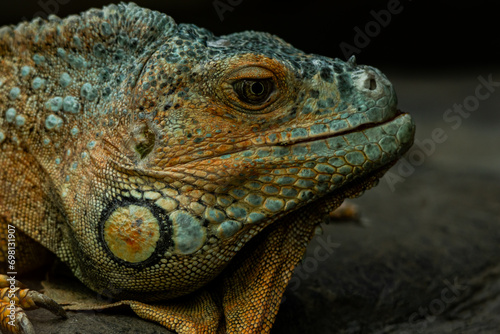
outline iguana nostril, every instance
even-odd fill
[[[352,77],[355,88],[359,91],[370,96],[375,97],[384,94],[385,88],[386,87],[389,89],[391,86],[390,82],[381,74],[375,69],[368,66],[364,66],[356,71],[354,73]]]
[[[370,90],[376,90],[377,86],[377,83],[375,79],[373,78],[368,78],[365,82],[364,87],[365,85],[365,89]]]
[[[370,81],[370,85],[369,89],[371,90],[375,90],[377,87],[377,85],[376,80],[372,79]]]

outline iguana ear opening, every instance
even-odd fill
[[[156,137],[154,132],[150,129],[147,123],[142,123],[134,127],[131,133],[132,146],[134,150],[139,156],[141,160],[151,153],[155,145]]]

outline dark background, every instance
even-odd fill
[[[432,1],[400,0],[399,14],[391,15],[390,23],[376,34],[359,53],[357,62],[382,67],[387,64],[400,67],[418,69],[458,69],[498,63],[500,56],[500,40],[498,24],[498,11],[494,9],[494,1],[486,0],[465,1],[441,0]],[[173,17],[177,22],[192,23],[207,28],[219,35],[245,30],[257,30],[270,32],[279,36],[306,52],[320,54],[331,57],[345,58],[339,46],[342,42],[354,45],[355,27],[363,31],[368,23],[374,20],[371,11],[378,12],[386,8],[391,1],[289,1],[275,2],[259,0],[193,0],[189,1],[175,0],[162,1],[148,0],[136,0],[138,5],[163,12]],[[14,24],[24,19],[31,20],[35,15],[54,13],[61,17],[78,13],[92,7],[100,7],[118,1],[36,0],[1,1],[0,25]],[[215,3],[227,4],[232,10],[224,10],[222,22],[215,9]]]

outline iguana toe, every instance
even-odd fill
[[[5,275],[0,275],[0,328],[4,334],[34,334],[35,332],[32,325],[24,311],[43,308],[63,318],[67,318],[66,312],[60,305],[50,298],[39,292],[26,288],[26,286],[13,278]]]

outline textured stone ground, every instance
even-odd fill
[[[417,123],[417,140],[430,139],[433,129],[441,128],[448,139],[443,143],[437,144],[433,153],[424,155],[423,165],[416,166],[404,182],[393,183],[394,192],[387,177],[379,185],[354,202],[361,207],[363,224],[329,224],[324,227],[324,233],[313,241],[301,267],[297,271],[286,294],[272,333],[496,333],[500,327],[500,243],[500,87],[465,119],[455,131],[442,117],[446,110],[474,95],[480,74],[485,78],[490,74],[500,82],[500,71],[485,70],[460,73],[419,74],[385,70],[398,92],[401,109],[412,113]],[[56,319],[44,310],[29,313],[38,334],[53,333],[137,333],[156,334],[169,332],[158,325],[141,320],[127,312],[70,313],[67,321]],[[401,164],[390,171],[397,176]]]

